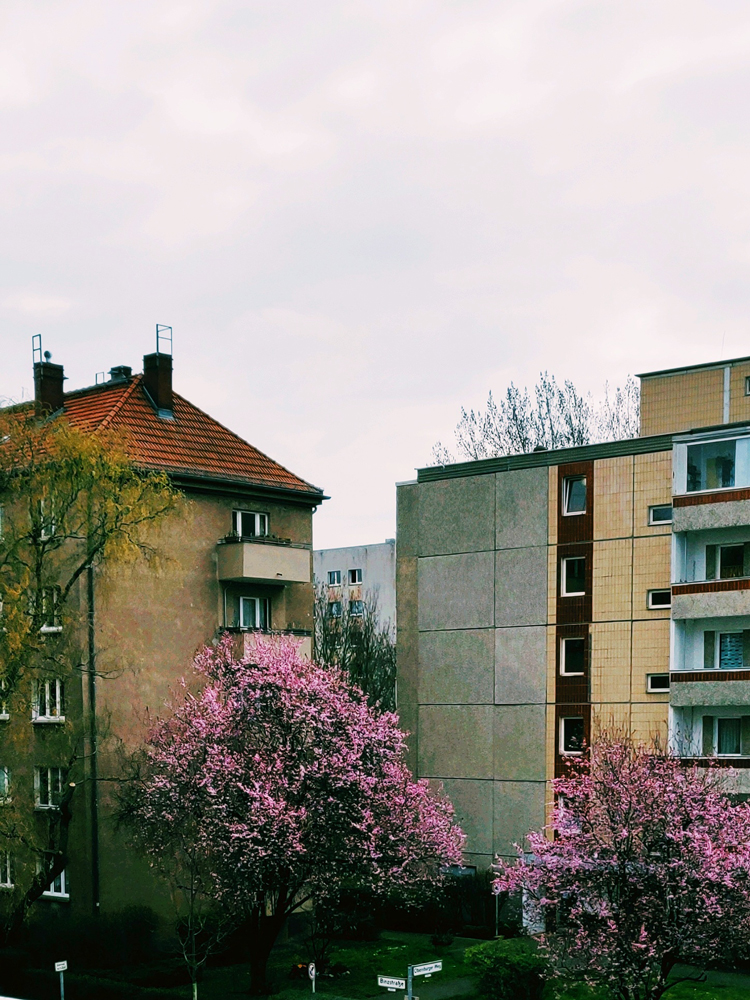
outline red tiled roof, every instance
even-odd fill
[[[126,381],[105,384],[64,394],[64,412],[73,426],[89,431],[106,428],[125,432],[134,461],[139,465],[172,473],[238,482],[320,495],[320,490],[298,477],[229,430],[181,396],[173,395],[173,420],[158,416],[142,385],[142,375],[137,375]]]

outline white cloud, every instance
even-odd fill
[[[31,318],[52,320],[63,316],[72,307],[72,302],[65,298],[33,292],[17,292],[6,296],[1,300],[4,308]]]

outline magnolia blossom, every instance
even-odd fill
[[[568,776],[554,781],[555,804],[551,826],[528,837],[530,851],[520,852],[517,865],[502,864],[495,891],[523,891],[526,899],[546,913],[547,931],[540,940],[558,974],[580,976],[595,986],[605,986],[617,1000],[657,1000],[674,981],[668,977],[679,960],[700,966],[747,952],[750,947],[750,804],[733,805],[724,792],[724,773],[719,768],[688,767],[660,751],[606,736],[592,746],[589,759],[572,765]]]
[[[199,653],[194,665],[204,682],[196,693],[186,683],[171,716],[157,721],[148,735],[139,780],[126,797],[125,814],[148,855],[159,865],[189,831],[192,849],[208,862],[207,890],[222,907],[250,920],[249,946],[254,951],[253,988],[262,989],[268,952],[288,913],[308,898],[333,894],[345,880],[365,884],[381,891],[423,892],[440,884],[445,865],[460,862],[464,836],[454,823],[452,804],[423,781],[414,781],[405,763],[405,737],[394,714],[374,711],[340,671],[304,659],[291,639],[257,640],[250,658],[237,659],[230,639]]]

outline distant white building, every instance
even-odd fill
[[[396,546],[395,539],[386,539],[384,543],[348,547],[313,550],[313,567],[316,583],[321,583],[327,587],[329,606],[334,615],[346,601],[350,612],[355,615],[363,600],[376,598],[381,623],[389,622],[394,639],[396,626],[396,588],[395,584]]]

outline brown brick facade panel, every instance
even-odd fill
[[[694,672],[682,672],[673,671],[671,674],[671,683],[703,681],[713,682],[718,681],[746,681],[750,680],[750,669],[746,670],[734,671],[721,670],[723,671],[709,670]]]
[[[582,462],[558,466],[558,521],[557,526],[558,544],[593,540],[594,518],[594,462]],[[569,515],[564,515],[564,491],[566,478],[584,476],[586,480],[587,493],[586,512],[581,514]]]
[[[750,499],[750,488],[713,491],[708,493],[690,494],[677,496],[673,497],[673,507],[685,507],[724,502],[728,502],[746,500]]]
[[[731,579],[685,584],[676,584],[672,586],[672,593],[674,596],[691,594],[710,593],[733,591],[740,591],[750,589],[750,578],[735,578]]]
[[[556,619],[559,624],[583,623],[592,621],[592,590],[593,568],[593,542],[585,542],[576,544],[562,545],[558,546],[557,583],[557,609]],[[567,597],[561,595],[562,587],[562,569],[563,559],[572,557],[585,557],[585,593],[580,596]]]

